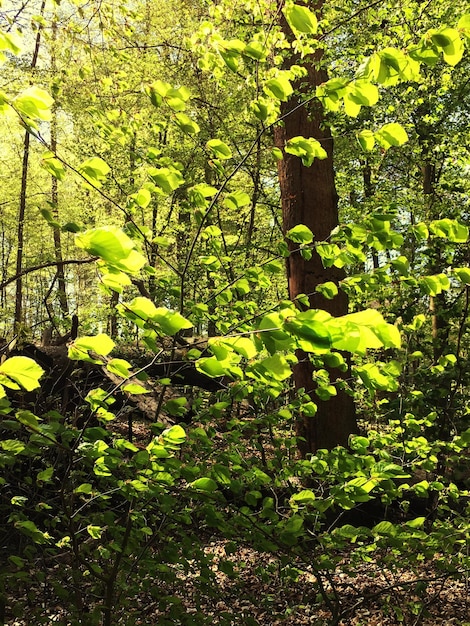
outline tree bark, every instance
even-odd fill
[[[60,227],[54,226],[53,231],[53,235],[55,259],[57,264],[57,281],[58,289],[57,294],[61,311],[64,318],[68,317],[69,311],[65,274],[62,250],[61,231]],[[53,209],[53,215],[56,222],[59,222],[59,202],[58,181],[56,177],[52,175],[51,180],[51,202]],[[55,155],[57,152],[57,106],[55,103],[52,108],[52,116],[50,129],[51,133],[51,150]],[[52,25],[51,71],[54,76],[57,72],[56,61],[57,23],[55,15]]]
[[[23,152],[22,171],[17,231],[17,236],[18,242],[16,260],[16,274],[17,278],[16,287],[14,324],[15,332],[18,332],[24,322],[23,297],[23,262],[24,240],[24,230],[26,210],[28,174],[29,164],[30,142],[30,134],[27,128],[24,137]],[[36,67],[38,59],[41,39],[41,25],[37,31],[33,53],[30,68],[33,71]],[[40,11],[40,16],[43,16],[45,10],[46,0],[42,0]]]
[[[276,146],[282,149],[290,138],[297,136],[317,139],[328,154],[328,158],[314,161],[311,167],[304,167],[300,158],[285,153],[278,165],[284,232],[299,224],[307,225],[314,234],[316,241],[326,240],[338,223],[338,199],[335,184],[333,162],[333,142],[331,134],[325,123],[321,106],[317,101],[304,106],[298,106],[306,91],[310,92],[327,80],[326,71],[320,67],[321,53],[307,59],[305,65],[309,75],[295,86],[297,95],[282,105],[283,124],[276,127],[274,134]],[[337,445],[347,445],[350,433],[357,432],[355,409],[353,398],[338,388],[338,395],[327,401],[317,400],[318,410],[315,417],[300,417],[297,423],[297,436],[301,438],[298,448],[303,456],[320,448],[331,448]],[[320,256],[314,250],[311,260],[305,261],[297,250],[297,246],[291,243],[287,267],[289,296],[292,300],[302,293],[308,295],[311,308],[323,309],[336,317],[348,313],[348,297],[341,289],[335,298],[329,300],[314,292],[317,285],[330,280],[338,284],[345,276],[343,270],[335,267],[324,268]],[[313,367],[306,354],[299,353],[299,362],[294,369],[294,383],[296,389],[304,389],[314,399]],[[291,40],[292,34],[286,20],[282,18],[282,29]],[[330,374],[332,382],[339,376],[339,372],[332,370]],[[297,58],[288,62],[299,62]]]

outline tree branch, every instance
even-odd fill
[[[3,289],[10,284],[16,281],[20,278],[30,273],[43,269],[51,267],[56,267],[57,263],[55,261],[45,263],[41,264],[24,269],[21,273],[7,279],[0,283],[0,289]],[[74,259],[62,261],[63,265],[77,265],[90,263],[98,260],[98,257],[92,257],[85,259]]]

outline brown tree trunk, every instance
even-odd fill
[[[17,236],[18,240],[16,260],[16,274],[17,278],[16,285],[14,322],[15,332],[18,332],[24,322],[23,299],[23,281],[22,277],[23,265],[24,237],[24,230],[26,211],[28,171],[29,167],[30,139],[30,132],[26,128],[23,147],[22,174],[18,215]],[[37,30],[34,49],[30,67],[33,72],[37,64],[41,39],[41,26]],[[40,15],[43,16],[45,10],[46,0],[42,0],[40,11]]]
[[[300,223],[308,226],[314,234],[317,242],[328,238],[332,230],[338,223],[338,207],[333,165],[333,141],[329,129],[325,126],[322,109],[319,103],[298,106],[306,87],[310,93],[327,79],[326,71],[319,67],[320,55],[306,61],[307,76],[297,88],[298,98],[294,97],[282,105],[283,124],[275,128],[275,144],[282,149],[290,138],[297,136],[318,139],[329,156],[323,160],[316,159],[311,167],[304,167],[300,158],[286,154],[278,166],[284,233]],[[337,445],[347,445],[350,434],[357,431],[355,408],[352,397],[338,389],[338,394],[327,401],[316,400],[318,410],[315,417],[302,417],[297,423],[297,435],[303,439],[299,444],[299,450],[304,455],[320,448],[331,448]],[[330,301],[315,293],[316,286],[327,281],[340,282],[345,276],[343,270],[333,267],[325,269],[318,254],[314,251],[311,260],[305,261],[294,244],[290,244],[291,253],[287,261],[289,297],[293,300],[299,293],[307,294],[312,308],[324,309],[336,317],[348,313],[348,300],[346,294],[340,290],[338,295]],[[315,401],[312,365],[305,354],[299,354],[299,363],[294,369],[294,381],[296,389],[304,388]],[[291,39],[292,35],[286,20],[282,17],[282,28]],[[330,371],[331,381],[335,380],[340,372]]]
[[[23,148],[22,175],[21,180],[20,201],[18,213],[17,236],[18,242],[17,246],[16,265],[16,276],[17,274],[15,301],[15,311],[14,322],[15,332],[18,332],[24,321],[23,302],[23,280],[22,276],[23,264],[24,236],[24,230],[26,210],[27,186],[30,144],[30,135],[27,129],[25,133]]]
[[[61,231],[60,227],[54,226],[53,231],[54,249],[57,271],[58,298],[61,311],[64,318],[68,316],[69,310],[62,250]],[[56,222],[59,222],[59,202],[58,181],[56,177],[52,175],[51,180],[51,202],[53,209],[53,215]],[[57,105],[53,104],[52,115],[50,131],[51,131],[51,150],[55,155],[57,151]],[[52,74],[56,76],[56,53],[57,23],[55,15],[52,25],[52,35],[51,66]]]

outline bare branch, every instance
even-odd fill
[[[53,261],[41,264],[24,269],[21,273],[7,279],[0,283],[0,289],[3,289],[10,284],[16,281],[20,278],[30,273],[43,269],[51,267],[56,267],[56,261]],[[99,257],[90,257],[85,259],[76,259],[66,260],[62,262],[65,265],[77,265],[90,263],[96,261]]]

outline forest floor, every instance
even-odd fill
[[[404,570],[392,572],[383,568],[375,561],[364,565],[362,571],[353,577],[345,574],[339,566],[325,587],[332,600],[332,606],[328,607],[319,601],[315,576],[307,571],[302,572],[296,580],[287,581],[275,576],[266,581],[259,573],[261,562],[264,570],[273,557],[245,548],[240,548],[232,557],[237,578],[233,579],[218,571],[216,575],[220,592],[217,598],[207,599],[207,603],[199,608],[204,614],[213,616],[213,623],[218,624],[220,615],[234,613],[239,616],[230,624],[256,624],[260,626],[296,625],[379,626],[403,625],[408,626],[430,626],[447,625],[470,626],[470,581],[453,580],[439,574],[433,563],[423,564],[414,574]],[[188,580],[183,603],[188,613],[196,609],[191,604],[191,586]],[[214,554],[226,559],[222,543],[215,543],[208,548]],[[425,590],[422,584],[426,580]],[[150,621],[141,623],[159,623]]]
[[[191,625],[191,615],[195,616],[195,624],[201,623],[196,616],[201,614],[213,624],[228,626],[305,626],[393,626],[470,626],[470,592],[469,581],[453,580],[439,574],[433,563],[422,564],[420,571],[412,573],[398,570],[394,572],[381,568],[380,563],[371,562],[357,575],[350,577],[339,569],[331,578],[326,590],[331,593],[333,603],[330,608],[318,601],[315,576],[307,571],[302,572],[296,580],[287,581],[276,575],[261,575],[260,570],[266,572],[271,563],[276,569],[276,561],[270,554],[262,554],[251,549],[241,547],[230,557],[233,561],[235,576],[231,578],[219,571],[215,571],[217,591],[204,596],[196,588],[194,576],[182,576],[173,593],[181,602],[179,608],[185,615],[184,621],[176,620],[175,624]],[[133,605],[131,616],[117,618],[116,624],[132,624],[136,626],[157,626],[171,623],[158,609],[158,600],[143,592]],[[50,607],[48,626],[68,624],[66,606]],[[207,545],[207,551],[215,556],[215,570],[217,558],[227,560],[222,541]],[[23,618],[5,622],[5,626],[35,626],[36,622],[31,622],[25,614]],[[425,589],[419,584],[427,581]],[[332,616],[336,609],[337,617]]]
[[[225,553],[226,540],[214,535],[197,538],[205,545],[204,549],[209,558],[215,581],[202,593],[197,569],[189,573],[177,572],[177,582],[161,589],[162,595],[173,595],[184,618],[173,622],[160,608],[158,582],[132,599],[132,606],[116,618],[115,625],[154,626],[173,623],[191,626],[194,614],[194,624],[207,623],[224,626],[302,626],[306,625],[325,626],[439,626],[443,625],[470,626],[470,579],[452,579],[439,565],[439,554],[431,561],[424,561],[414,566],[413,572],[396,564],[394,568],[380,562],[380,552],[373,553],[370,562],[353,565],[349,576],[347,550],[342,555],[343,560],[331,574],[320,581],[316,578],[313,567],[303,562],[294,573],[295,564],[290,563],[291,573],[286,576],[277,558],[273,554],[259,552],[248,546],[239,545],[234,553]],[[69,626],[69,614],[64,603],[59,604],[44,584],[44,594],[34,595],[41,601],[47,621],[41,620],[41,624]],[[21,618],[7,618],[2,626],[36,626],[37,622],[29,619],[26,612]],[[148,423],[134,423],[134,440],[148,441],[149,434]],[[229,576],[217,567],[218,561],[232,561],[233,573]],[[126,436],[127,422],[113,425]],[[323,586],[322,597],[318,592]]]

